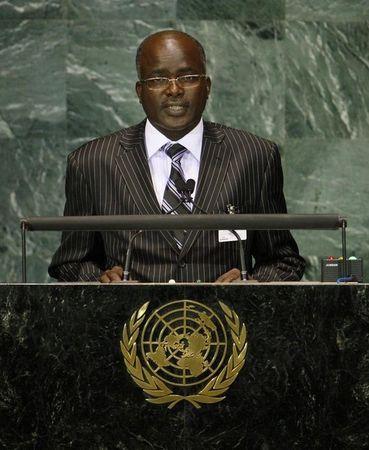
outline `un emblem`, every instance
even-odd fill
[[[247,336],[245,324],[241,324],[236,313],[223,303],[218,302],[223,314],[223,319],[211,308],[199,302],[191,300],[178,300],[156,308],[146,320],[146,314],[149,304],[145,303],[140,309],[134,312],[129,322],[124,325],[121,347],[126,367],[136,384],[141,387],[148,396],[147,401],[156,404],[168,404],[169,409],[181,401],[188,401],[198,409],[203,404],[216,403],[224,399],[223,395],[234,381],[244,364],[247,347]],[[228,333],[232,339],[230,343]]]

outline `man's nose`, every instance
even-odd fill
[[[169,80],[169,84],[166,90],[170,95],[179,95],[183,93],[184,91],[183,87],[181,87],[176,78],[173,78]]]

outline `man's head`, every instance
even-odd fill
[[[206,76],[205,54],[201,44],[192,37],[185,33],[173,30],[169,30],[156,33],[146,38],[141,44],[137,52],[136,64],[139,80],[136,84],[136,91],[147,117],[154,126],[171,140],[178,140],[194,128],[200,120],[210,91],[211,80]],[[153,81],[159,85],[153,87],[152,82],[145,82],[146,79],[161,77],[172,79],[186,75],[203,75],[199,78],[193,77],[184,81],[170,81],[167,85],[161,86],[162,82]]]

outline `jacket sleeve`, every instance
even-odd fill
[[[253,277],[260,281],[296,281],[300,280],[303,274],[305,266],[305,261],[299,254],[297,245],[290,232],[282,230],[283,231],[259,231],[254,233],[251,248],[251,252],[255,260],[255,264],[253,270]],[[259,203],[259,212],[262,214],[278,214],[287,213],[286,204],[283,192],[283,175],[278,147],[275,144],[270,154],[263,177]]]
[[[63,232],[60,245],[53,257],[49,269],[49,275],[61,281],[97,281],[104,268],[105,262],[105,256],[103,244],[100,233],[94,232]],[[65,189],[66,201],[64,212],[64,216],[86,216],[95,214],[91,193],[87,182],[84,175],[79,166],[79,161],[73,152],[68,158]]]

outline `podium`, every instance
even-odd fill
[[[367,285],[350,285],[295,283],[265,283],[245,285],[193,284],[130,284],[102,285],[93,283],[75,284],[0,284],[0,447],[9,449],[22,448],[52,449],[67,448],[90,449],[214,449],[227,448],[254,449],[363,449],[369,440],[368,420],[369,416],[369,289]],[[152,310],[177,300],[192,300],[219,311],[219,300],[236,312],[240,322],[246,326],[248,346],[243,368],[224,394],[224,400],[197,408],[188,401],[180,401],[169,410],[168,404],[153,404],[145,400],[149,397],[135,382],[127,369],[120,345],[124,326],[147,301]]]

